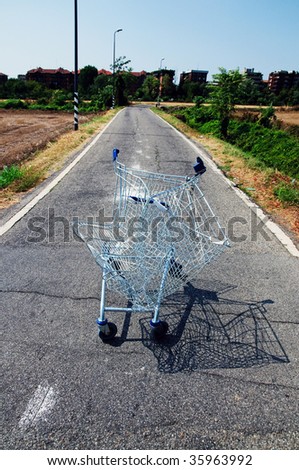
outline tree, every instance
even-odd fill
[[[198,97],[202,97],[204,102],[208,95],[208,88],[206,83],[201,83],[188,81],[179,86],[178,93],[180,98],[188,102],[192,102],[193,101]]]
[[[149,101],[156,100],[159,92],[159,80],[155,77],[152,75],[148,75],[145,79],[142,85],[139,90],[138,94],[140,98]]]
[[[127,79],[126,81],[127,75],[133,70],[127,66],[132,61],[127,59],[126,60],[126,56],[121,56],[115,60],[114,69],[113,85],[114,89],[115,99],[115,104],[118,106],[122,106],[128,104],[128,98]],[[113,63],[110,67],[113,72]]]
[[[214,81],[215,83],[212,91],[210,95],[212,107],[220,122],[220,133],[223,138],[227,140],[228,127],[231,116],[235,108],[235,105],[238,100],[240,85],[244,79],[244,76],[240,74],[239,70],[232,70],[228,71],[224,68],[220,68],[220,73],[213,76]]]
[[[49,99],[52,93],[52,92],[39,82],[15,79],[9,79],[6,83],[1,86],[0,91],[0,99],[38,99],[44,98],[45,99]]]
[[[275,110],[272,105],[262,110],[260,116],[258,120],[258,123],[264,127],[268,128],[272,127],[272,123],[276,120]]]
[[[247,105],[248,104],[256,104],[260,102],[261,100],[260,101],[261,94],[259,88],[255,82],[250,78],[246,77],[240,84],[238,92],[238,103],[241,104]]]
[[[90,98],[90,96],[92,92],[92,87],[94,82],[98,75],[98,71],[96,67],[90,65],[86,65],[88,66],[83,67],[80,71],[78,82],[79,86],[79,95],[84,98]]]
[[[168,100],[172,98],[175,98],[176,94],[176,87],[173,82],[170,76],[167,73],[163,76],[162,81],[162,97],[166,100]]]

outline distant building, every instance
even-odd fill
[[[208,71],[202,70],[192,70],[185,72],[185,71],[180,74],[180,80],[179,84],[182,85],[187,82],[200,83],[206,83],[207,79]]]
[[[40,67],[35,69],[29,70],[26,75],[26,80],[36,81],[45,85],[46,87],[54,89],[69,89],[73,86],[74,78],[73,73],[67,70],[62,68],[54,69],[44,69]]]
[[[140,78],[144,80],[148,74],[147,73],[147,72],[143,70],[140,72],[133,72],[132,70],[131,74],[135,77]]]
[[[98,75],[103,75],[107,76],[112,75],[112,72],[104,69],[100,69],[99,71],[98,69]]]
[[[175,74],[175,70],[167,69],[158,69],[160,70],[156,70],[150,73],[150,75],[152,75],[157,78],[160,79],[167,75],[169,76],[172,82],[173,82]]]
[[[135,93],[143,84],[148,74],[146,71],[142,70],[141,72],[131,72],[131,75],[135,78],[129,86],[130,90],[130,93]]]
[[[130,89],[131,93],[133,93],[140,87],[141,87],[145,79],[148,74],[147,72],[143,70],[144,71],[138,72],[127,72],[130,74],[134,77],[135,77],[134,83],[131,83],[130,85]],[[105,69],[101,69],[99,70],[98,71],[98,75],[111,76],[112,74],[112,72]]]
[[[1,85],[7,82],[8,78],[9,77],[5,74],[0,72],[0,83]]]
[[[268,86],[269,88],[273,93],[278,94],[280,93],[282,89],[289,89],[295,86],[299,83],[299,72],[292,71],[288,72],[289,71],[280,70],[282,71],[277,71],[269,73]]]
[[[18,74],[17,79],[20,80],[25,81],[26,79],[26,75],[24,74]]]
[[[246,77],[247,78],[251,80],[259,87],[261,87],[263,84],[263,77],[262,73],[254,71],[254,68],[244,68],[243,73]]]

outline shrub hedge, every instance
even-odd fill
[[[229,124],[228,133],[228,141],[268,167],[275,169],[293,178],[299,179],[299,140],[296,135],[291,135],[285,131],[269,127],[265,127],[258,122],[231,119]],[[203,133],[210,134],[216,137],[220,138],[220,125],[219,120],[215,119],[210,108],[206,107],[194,107],[190,108],[180,109],[180,115],[184,115],[184,121],[191,127]]]

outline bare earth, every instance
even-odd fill
[[[299,110],[294,110],[294,108],[276,107],[275,110],[275,114],[278,120],[283,122],[284,125],[291,126],[299,126]],[[254,106],[237,106],[237,108],[235,114],[241,116],[245,113],[243,112],[248,112],[254,115],[259,115],[260,113],[260,109]]]
[[[299,111],[289,111],[277,110],[276,113],[277,118],[282,121],[286,124],[291,125],[295,125],[299,126]]]
[[[59,113],[44,111],[14,110],[4,110],[0,109],[0,169],[6,165],[10,165],[14,163],[19,163],[27,158],[37,150],[44,148],[49,142],[55,140],[62,134],[73,127],[73,117],[71,113]]]

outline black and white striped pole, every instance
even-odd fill
[[[75,60],[74,81],[74,130],[78,130],[78,121],[79,105],[78,84],[78,23],[77,4],[77,0],[74,0],[74,23],[75,38],[74,42],[75,54]]]

